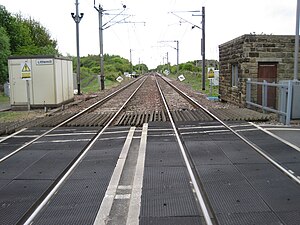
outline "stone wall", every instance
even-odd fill
[[[244,35],[223,44],[219,46],[220,79],[219,93],[222,100],[234,103],[241,106],[245,106],[246,91],[246,87],[245,83],[247,79],[257,80],[258,74],[258,62],[277,62],[277,81],[284,80],[293,79],[294,57],[295,36],[289,35]],[[232,70],[231,68],[233,64],[238,65],[239,83],[237,87],[232,87],[231,82]]]

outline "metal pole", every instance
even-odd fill
[[[249,77],[248,80],[246,82],[246,98],[247,108],[250,108],[249,102],[251,101],[251,80]]]
[[[292,100],[293,90],[293,86],[292,81],[288,81],[288,92],[287,103],[286,116],[285,125],[290,125],[290,122],[292,110]]]
[[[139,57],[139,72],[140,74],[141,66],[141,62]]]
[[[79,23],[77,19],[76,24],[76,40],[77,56],[77,79],[78,95],[82,94],[81,93],[80,86],[80,60],[79,43]],[[78,18],[79,9],[78,8],[78,4],[79,6],[78,0],[76,0],[76,17]]]
[[[74,20],[76,24],[76,39],[77,57],[77,81],[78,95],[82,94],[81,93],[80,86],[80,61],[79,44],[79,24],[84,14],[82,13],[81,12],[79,16],[79,12],[78,5],[79,5],[78,0],[76,0],[75,4],[76,6],[76,12],[75,16],[74,13],[71,13],[71,15]]]
[[[101,90],[103,90],[105,89],[104,82],[104,63],[103,46],[103,34],[102,21],[103,13],[103,9],[100,4],[99,7],[99,34],[100,50],[100,70],[101,68],[100,76],[100,80]]]
[[[296,27],[295,42],[295,46],[294,63],[294,80],[298,80],[298,63],[299,47],[299,27],[300,5],[300,0],[297,0],[297,4],[296,19]]]
[[[262,105],[263,113],[267,113],[266,112],[265,108],[268,106],[267,101],[267,82],[268,81],[264,80],[262,86]]]
[[[99,21],[99,34],[100,52],[100,89],[103,90],[105,89],[104,82],[105,78],[104,73],[104,62],[103,45],[103,30],[111,26],[107,26],[106,25],[113,20],[117,16],[122,14],[120,13],[118,14],[112,19],[108,22],[103,25],[103,12],[105,11],[99,3],[99,5],[98,9],[95,5],[95,0],[94,1],[94,8],[98,11]],[[125,10],[126,6],[127,5],[123,5],[123,9],[124,9],[122,12]],[[106,26],[106,28],[104,28],[105,26]],[[117,21],[116,23],[118,23]]]
[[[210,96],[212,96],[212,87],[213,83],[212,82],[213,78],[208,79],[210,80]]]
[[[168,65],[169,60],[168,56],[168,52],[166,52],[166,59]]]
[[[31,102],[30,97],[30,88],[29,79],[26,79],[26,83],[27,97],[27,108],[29,112],[31,107],[30,106],[30,100]]]
[[[133,70],[132,59],[132,49],[130,49],[130,63],[131,69],[130,74],[132,75]]]
[[[100,89],[103,90],[104,90],[104,67],[103,56],[104,58],[103,51],[103,26],[102,22],[103,12],[104,11],[100,3],[98,9],[95,5],[95,0],[94,2],[94,8],[98,11],[99,23],[99,37],[100,55]]]
[[[202,90],[205,90],[205,76],[206,72],[205,63],[205,7],[202,7]]]
[[[177,39],[176,43],[177,41],[177,75],[179,72],[179,42]]]

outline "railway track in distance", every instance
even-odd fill
[[[154,74],[148,74],[149,79],[147,79],[143,86],[129,103],[129,104],[121,113],[113,124],[115,126],[137,126],[141,127],[143,123],[154,122],[163,122],[167,121],[166,113],[162,108],[162,103],[157,91],[154,79]],[[98,109],[91,110],[83,116],[73,120],[64,126],[89,127],[100,127],[115,114],[115,106],[118,102],[122,102],[121,100],[124,94],[119,94],[118,96],[114,96],[113,100],[108,101],[103,105],[99,105]],[[172,94],[172,90],[165,84],[162,89],[166,88],[170,95],[173,95],[172,101],[174,106],[171,110],[171,112],[176,122],[193,121],[202,121],[213,120],[203,112],[199,108],[186,106],[176,100],[176,93]],[[263,121],[268,120],[270,116],[246,109],[217,108],[218,109],[211,109],[212,112],[224,121]],[[70,118],[76,114],[72,113],[67,113],[63,112],[55,115],[37,120],[34,126],[43,127],[54,127],[61,123],[68,118]]]

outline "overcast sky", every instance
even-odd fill
[[[166,56],[168,51],[170,64],[176,64],[176,44],[174,40],[179,40],[179,59],[180,63],[201,58],[201,40],[202,32],[199,28],[191,29],[193,23],[201,28],[201,16],[192,16],[197,13],[185,12],[188,11],[201,10],[204,5],[206,13],[206,59],[218,59],[218,49],[219,45],[244,34],[254,33],[258,34],[295,35],[296,13],[296,6],[297,0],[150,0],[96,0],[96,5],[101,4],[107,13],[114,14],[121,11],[109,11],[113,9],[122,9],[122,4],[126,4],[127,8],[124,14],[133,15],[125,21],[136,22],[146,22],[145,25],[141,23],[122,23],[114,25],[104,31],[104,53],[120,55],[125,58],[130,59],[130,49],[132,49],[132,60],[134,65],[140,62],[147,64],[152,69],[159,64],[166,63]],[[57,40],[59,51],[64,55],[76,55],[76,48],[75,23],[69,13],[75,12],[75,0],[0,0],[0,4],[5,6],[10,13],[18,13],[32,17],[48,29],[53,38]],[[94,0],[79,0],[79,12],[85,14],[80,23],[80,55],[85,56],[89,54],[99,54],[99,43],[98,14],[94,7]],[[104,22],[108,21],[113,15],[104,15]],[[174,13],[190,23],[185,23],[170,12]],[[119,15],[118,20],[124,18]]]

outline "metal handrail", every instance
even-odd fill
[[[249,105],[254,106],[263,110],[263,112],[267,111],[275,113],[281,115],[283,118],[283,120],[286,125],[290,125],[291,116],[292,102],[293,85],[291,80],[289,80],[287,84],[268,83],[268,82],[264,80],[263,82],[251,81],[249,78],[246,82],[246,103],[249,107]],[[268,92],[267,89],[269,86],[272,87],[279,87],[281,92],[280,95],[281,101],[280,108],[278,109],[273,109],[267,106],[267,96]],[[261,105],[251,101],[251,85],[253,84],[262,86],[262,103]],[[287,99],[286,104],[282,103],[284,102],[285,95],[287,91]]]

